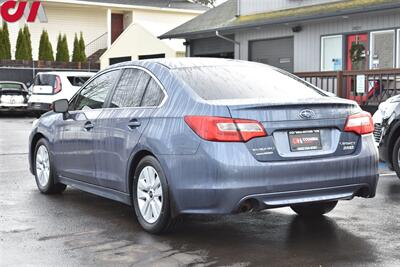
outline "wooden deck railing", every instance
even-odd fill
[[[335,94],[341,97],[351,99],[357,101],[362,106],[377,106],[390,97],[400,93],[400,69],[382,69],[378,70],[352,71],[306,72],[296,73],[294,74],[310,83],[324,90]]]

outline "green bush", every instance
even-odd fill
[[[28,51],[26,40],[24,34],[23,29],[20,29],[18,34],[16,46],[15,59],[18,60],[29,60]]]
[[[86,54],[85,51],[85,43],[84,41],[82,32],[81,31],[80,36],[79,40],[77,34],[75,34],[74,43],[74,47],[73,51],[72,60],[74,62],[86,62],[87,60]]]
[[[54,61],[54,56],[52,46],[49,40],[48,32],[45,30],[44,29],[41,35],[39,47],[39,60],[50,61]]]

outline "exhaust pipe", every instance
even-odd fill
[[[253,211],[256,203],[253,202],[256,202],[250,199],[248,199],[246,200],[240,204],[239,209],[239,211],[240,213],[251,212]]]

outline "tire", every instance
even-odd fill
[[[291,209],[299,215],[301,216],[308,217],[316,217],[321,216],[333,210],[336,206],[338,202],[339,201],[332,201],[330,202],[322,202],[305,204],[295,205],[291,206]]]
[[[171,219],[171,211],[168,184],[164,173],[160,164],[157,159],[152,156],[145,156],[139,163],[135,171],[132,192],[132,201],[137,219],[142,228],[146,231],[153,234],[159,234],[171,231],[175,225],[177,218]]]
[[[37,142],[34,153],[33,163],[33,167],[35,175],[36,184],[41,193],[46,194],[54,194],[61,193],[66,190],[66,185],[56,182],[55,177],[55,170],[52,156],[49,149],[49,144],[46,139],[42,138]]]
[[[399,179],[400,177],[400,165],[399,167],[400,161],[400,138],[398,138],[395,143],[392,156],[392,165],[398,177]]]

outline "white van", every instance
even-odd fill
[[[28,107],[29,109],[38,113],[43,113],[49,111],[53,102],[60,99],[66,99],[70,100],[74,94],[78,91],[83,84],[92,77],[96,73],[88,72],[43,72],[37,74],[33,82],[31,95],[28,102]]]

